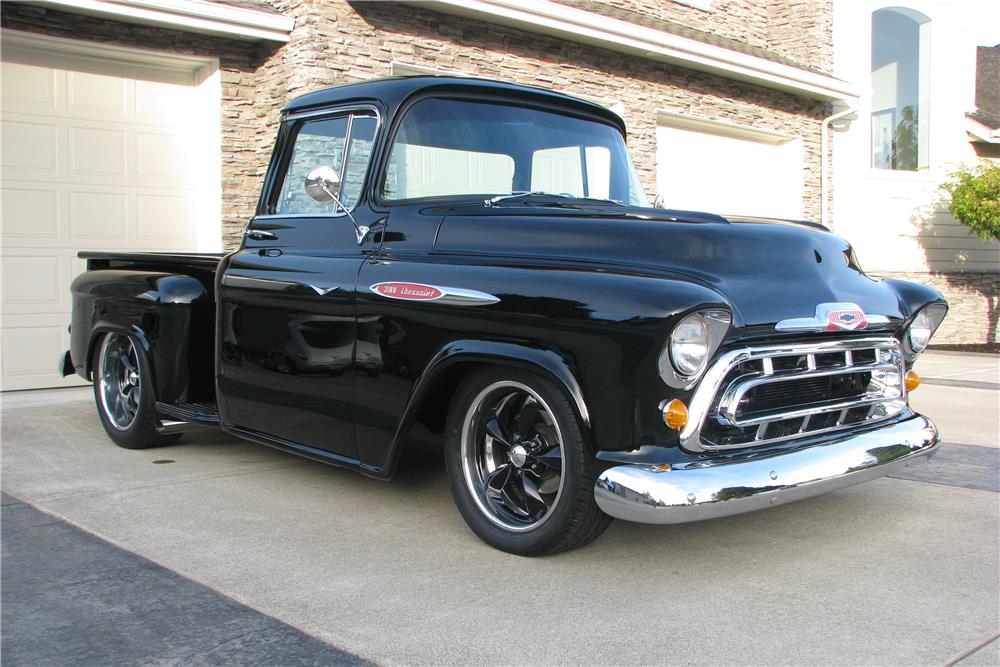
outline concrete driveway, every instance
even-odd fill
[[[383,483],[211,432],[185,436],[177,446],[145,451],[119,450],[102,432],[88,389],[10,393],[3,395],[3,491],[318,639],[374,662],[389,664],[942,664],[964,656],[963,664],[997,664],[999,524],[997,477],[1000,375],[997,356],[928,354],[919,368],[927,380],[912,401],[940,425],[946,443],[938,459],[908,479],[888,478],[775,509],[701,524],[655,527],[617,522],[592,546],[546,559],[524,559],[489,549],[467,529],[451,502],[440,455],[410,455],[396,481]]]

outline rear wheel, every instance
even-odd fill
[[[585,545],[603,532],[610,520],[597,506],[593,496],[595,464],[573,408],[562,389],[544,377],[523,370],[498,368],[479,371],[470,376],[457,391],[449,415],[446,456],[452,493],[463,518],[482,540],[501,550],[522,555],[545,555]]]
[[[162,435],[157,430],[159,416],[154,407],[151,389],[148,385],[152,381],[148,362],[141,347],[136,344],[131,336],[117,333],[107,333],[95,350],[93,387],[99,416],[107,434],[119,446],[129,449],[141,449],[169,444],[177,440],[180,435]]]

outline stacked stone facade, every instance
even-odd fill
[[[933,344],[964,345],[979,345],[1000,342],[1000,273],[995,272],[989,273],[894,272],[878,274],[879,278],[892,278],[922,283],[940,291],[949,303],[948,315],[933,339]]]
[[[2,23],[4,28],[166,52],[219,58],[221,74],[223,229],[225,247],[234,247],[253,212],[282,107],[293,97],[312,90],[389,75],[395,63],[537,85],[621,103],[629,134],[628,143],[645,189],[652,197],[656,188],[656,141],[657,111],[670,111],[803,137],[803,199],[806,217],[820,218],[820,121],[831,112],[829,103],[719,76],[530,32],[438,12],[418,3],[348,2],[341,0],[270,0],[271,8],[296,20],[288,45],[246,42],[100,19],[25,3],[3,2]],[[664,0],[591,0],[592,11],[625,10],[746,45],[814,70],[828,72],[832,70],[832,0],[712,0],[711,11]],[[916,279],[936,285],[954,302],[969,302],[971,324],[946,328],[947,341],[984,340],[974,324],[983,298],[949,280],[921,273]],[[957,322],[959,309],[953,307],[952,319]]]

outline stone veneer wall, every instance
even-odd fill
[[[833,21],[832,0],[713,0],[708,11],[679,2],[660,0],[590,0],[595,5],[605,5],[633,11],[722,37],[736,40],[786,57],[802,65],[827,73],[833,72],[833,46],[832,39]]]
[[[828,74],[833,73],[833,0],[767,0],[768,15],[767,30],[767,48],[806,66]]]
[[[902,279],[924,284],[938,290],[949,303],[949,312],[944,322],[932,340],[932,344],[975,344],[1000,342],[1000,327],[997,322],[1000,317],[1000,273],[960,273],[880,272],[876,277]]]
[[[134,24],[129,24],[55,10],[43,6],[3,1],[0,5],[0,24],[3,28],[47,35],[185,55],[219,58],[222,106],[221,132],[222,172],[221,177],[223,228],[228,245],[232,245],[255,208],[259,186],[266,165],[267,151],[274,138],[262,135],[261,118],[275,116],[283,101],[279,86],[261,87],[257,72],[273,55],[280,45],[246,42]]]
[[[601,4],[634,11],[659,19],[676,23],[721,37],[737,40],[755,47],[768,49],[768,0],[712,0],[710,10],[706,10],[680,2],[668,0],[591,0],[596,6]],[[593,10],[599,12],[599,7]]]

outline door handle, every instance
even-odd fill
[[[276,234],[268,231],[251,229],[247,229],[244,233],[244,237],[254,240],[275,240],[278,238]]]

